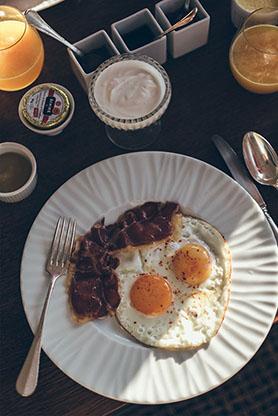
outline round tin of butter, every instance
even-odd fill
[[[35,86],[24,95],[21,102],[21,108],[22,114],[30,124],[38,128],[45,129],[56,127],[62,123],[68,116],[70,108],[70,104],[68,96],[61,87],[53,84],[40,84],[42,85]]]
[[[46,83],[35,86],[25,93],[21,99],[19,105],[19,115],[22,122],[30,129],[36,132],[49,135],[52,135],[60,133],[70,120],[72,116],[74,107],[74,101],[70,92],[64,87],[60,85],[52,83]]]

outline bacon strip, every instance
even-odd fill
[[[171,221],[174,214],[180,211],[180,207],[177,203],[171,202],[162,203],[158,202],[148,202],[140,206],[137,206],[132,209],[127,211],[119,217],[116,223],[106,226],[103,219],[95,224],[88,233],[81,237],[80,246],[78,251],[74,256],[72,260],[75,264],[75,273],[72,280],[70,290],[70,299],[74,312],[80,317],[86,317],[90,319],[96,319],[114,313],[120,302],[120,297],[118,291],[118,279],[115,270],[119,266],[119,261],[113,252],[128,246],[137,246],[150,243],[161,240],[169,236],[172,232],[172,228]]]

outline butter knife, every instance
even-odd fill
[[[222,137],[218,135],[211,136],[214,143],[225,162],[235,180],[248,192],[261,208],[272,230],[278,244],[278,229],[275,223],[267,211],[267,207],[265,202],[262,196],[254,183],[249,177],[249,174],[234,150]]]

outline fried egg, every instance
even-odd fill
[[[121,300],[116,312],[116,316],[122,327],[138,340],[146,345],[173,350],[184,349],[195,349],[209,342],[218,331],[224,318],[229,298],[230,288],[231,262],[231,255],[227,244],[223,237],[213,226],[202,220],[177,213],[173,222],[174,228],[172,235],[166,240],[119,252],[118,256],[120,263],[116,270],[119,280],[119,292]]]

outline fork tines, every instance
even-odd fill
[[[62,268],[64,268],[70,258],[74,242],[76,229],[76,221],[71,218],[67,219],[61,216],[58,220],[55,231],[52,243],[49,257],[47,267],[55,266],[59,266]]]

